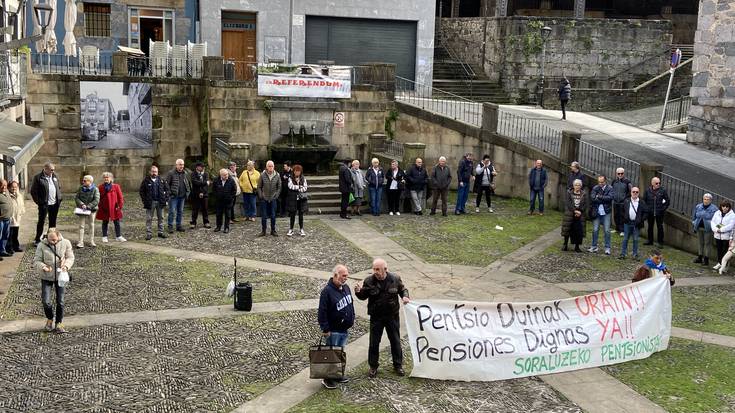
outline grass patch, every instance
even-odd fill
[[[667,351],[656,353],[649,358],[605,367],[606,371],[652,401],[672,413],[716,412],[732,412],[735,408],[735,349],[672,338]]]
[[[517,249],[559,226],[561,222],[561,214],[556,211],[548,210],[545,216],[527,216],[528,204],[526,200],[494,198],[492,203],[496,213],[490,214],[484,206],[482,212],[458,216],[419,216],[409,215],[398,218],[382,215],[378,217],[364,217],[363,220],[403,246],[431,263],[485,266],[499,258]],[[504,228],[502,230],[496,229],[496,225]]]
[[[735,287],[731,285],[718,285],[716,286],[676,287],[672,289],[672,324],[679,327],[725,335],[735,336]]]

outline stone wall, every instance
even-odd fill
[[[691,93],[693,103],[689,113],[690,117],[687,141],[724,154],[728,156],[735,156],[735,29],[735,2],[728,0],[705,0],[700,3],[698,28],[695,36],[693,78]]]
[[[539,28],[545,24],[553,30],[546,44],[546,57],[545,74],[548,82],[556,82],[564,75],[578,88],[601,89],[630,88],[665,71],[668,59],[668,49],[672,39],[672,26],[668,20],[639,20],[548,18],[515,16],[506,18],[470,18],[442,20],[441,33],[448,39],[450,46],[461,56],[465,56],[471,61],[481,60],[485,73],[492,79],[500,79],[504,88],[517,101],[523,102],[535,87],[539,75],[541,54]],[[482,51],[483,56],[478,59],[478,49]]]

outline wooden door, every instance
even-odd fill
[[[222,53],[225,60],[230,60],[234,61],[235,79],[240,80],[251,80],[253,77],[252,65],[257,64],[256,40],[256,30],[222,30]]]

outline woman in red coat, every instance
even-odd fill
[[[113,221],[115,230],[116,240],[120,242],[125,242],[126,240],[121,234],[121,230],[120,221],[122,217],[122,210],[124,202],[123,195],[120,186],[113,183],[114,178],[112,173],[106,172],[102,174],[103,179],[103,183],[99,185],[100,199],[96,218],[102,221],[102,243],[108,243],[108,225],[109,221]]]

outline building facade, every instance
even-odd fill
[[[80,98],[80,109],[82,136],[84,140],[98,140],[102,138],[110,131],[116,128],[117,112],[108,98],[100,98],[95,94],[89,94],[84,98]]]
[[[335,3],[315,0],[292,2],[288,0],[256,0],[245,2],[237,0],[213,0],[201,9],[201,41],[207,41],[210,55],[220,55],[233,60],[254,63],[316,63],[327,60],[339,65],[352,65],[368,62],[381,62],[396,63],[397,75],[421,82],[430,82],[432,75],[434,36],[434,12],[435,4],[433,0],[381,0],[370,2],[350,0]]]
[[[152,142],[152,114],[151,109],[152,105],[151,86],[149,83],[124,83],[123,94],[127,95],[128,107],[128,121],[127,123],[129,132],[135,136],[148,142]]]

